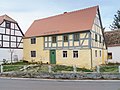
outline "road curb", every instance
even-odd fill
[[[6,79],[19,80],[29,80],[42,81],[55,81],[68,82],[120,82],[120,80],[70,80],[64,79],[66,80],[60,79],[45,79],[31,78],[22,78],[8,77],[0,77],[0,79]]]

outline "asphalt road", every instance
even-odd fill
[[[5,79],[0,79],[0,90],[120,90],[120,81],[69,81],[53,80],[33,80],[29,79],[31,80],[27,79],[7,79],[3,78]]]

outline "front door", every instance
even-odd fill
[[[56,51],[54,50],[50,50],[50,64],[56,64]]]

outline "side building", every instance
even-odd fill
[[[23,42],[22,38],[24,35],[17,22],[13,19],[7,15],[4,15],[0,16],[0,62],[2,62],[4,60],[11,61],[11,59],[14,61],[21,60],[23,57]]]
[[[109,31],[105,32],[105,39],[107,44],[108,50],[108,62],[119,63],[120,63],[120,53],[119,55],[120,49],[120,28],[119,30]]]
[[[92,7],[76,11],[70,12],[65,12],[62,14],[46,18],[37,20],[35,20],[25,34],[24,41],[23,39],[24,60],[31,62],[39,62],[52,64],[67,65],[75,65],[79,67],[92,68],[98,65],[103,64],[104,64],[107,59],[107,50],[104,38],[102,24],[100,15],[99,8],[98,6],[93,6],[95,7]]]

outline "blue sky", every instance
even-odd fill
[[[77,10],[89,7],[99,5],[100,7],[101,16],[104,28],[105,26],[107,31],[108,29],[109,31],[109,25],[112,23],[114,15],[119,8],[120,10],[120,1],[118,0],[0,0],[0,15],[6,14],[13,18],[14,19],[18,22],[20,26],[24,33],[27,30],[34,20],[51,16],[63,13],[63,12],[68,11],[68,12],[71,11]]]

